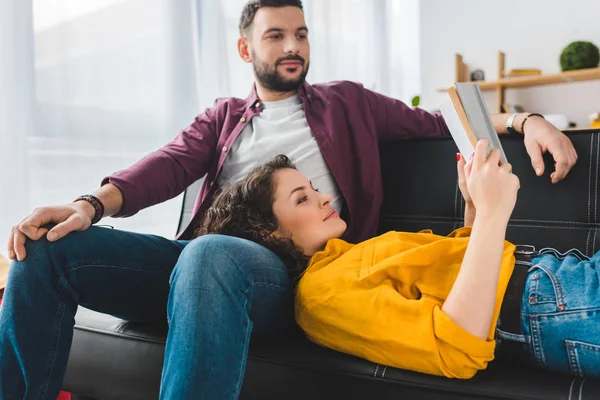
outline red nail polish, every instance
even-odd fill
[[[471,160],[474,158],[475,152],[473,152],[470,157]]]
[[[461,154],[460,153],[456,153],[456,160],[459,161],[460,161],[461,157]]]

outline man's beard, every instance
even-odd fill
[[[286,92],[295,90],[302,85],[305,80],[309,67],[309,63],[305,64],[305,59],[297,55],[281,58],[276,61],[273,68],[271,70],[269,65],[257,59],[255,55],[253,55],[253,60],[258,60],[253,62],[253,66],[256,77],[260,84],[266,89],[279,92]],[[294,79],[285,79],[278,71],[278,67],[282,62],[291,60],[299,61],[303,64],[300,68],[304,68],[299,76]]]

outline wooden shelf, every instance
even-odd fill
[[[505,95],[505,90],[511,88],[522,88],[538,86],[559,84],[582,81],[600,80],[600,67],[594,68],[576,70],[546,75],[534,75],[515,77],[505,77],[505,54],[502,52],[498,52],[498,79],[495,81],[470,81],[467,65],[463,61],[463,57],[459,54],[455,54],[455,82],[470,82],[477,83],[482,91],[497,91],[497,107],[496,112],[501,112],[501,108],[504,103]],[[446,92],[447,88],[437,90],[440,92]]]
[[[497,81],[484,81],[478,82],[482,91],[496,90],[498,86],[502,86],[505,88],[518,88],[558,84],[581,81],[600,80],[600,68],[592,68],[588,69],[585,69],[569,71],[550,75],[536,75],[517,77],[504,78]]]

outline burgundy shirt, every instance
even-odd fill
[[[345,200],[341,215],[349,226],[343,238],[354,243],[376,235],[380,207],[382,202],[382,185],[378,145],[382,143],[409,138],[438,137],[449,135],[448,129],[441,115],[429,113],[421,109],[409,107],[402,102],[366,89],[360,84],[344,81],[312,85],[305,83],[299,88],[307,122]],[[206,177],[196,200],[190,224],[176,236],[180,239],[189,239],[209,206],[216,188],[216,179],[232,145],[251,118],[260,113],[263,107],[254,87],[247,99],[230,98],[218,99],[213,106],[200,115],[170,143],[145,157],[130,167],[104,179],[101,184],[112,183],[122,191],[124,202],[116,217],[125,217],[133,215],[142,209],[165,201],[178,195],[198,179]]]

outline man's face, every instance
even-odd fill
[[[310,48],[308,40],[308,32],[304,18],[304,13],[297,7],[288,6],[279,8],[265,7],[258,10],[251,25],[249,35],[249,50],[256,78],[263,87],[269,90],[283,92],[295,90],[303,83],[309,68],[310,54]]]

